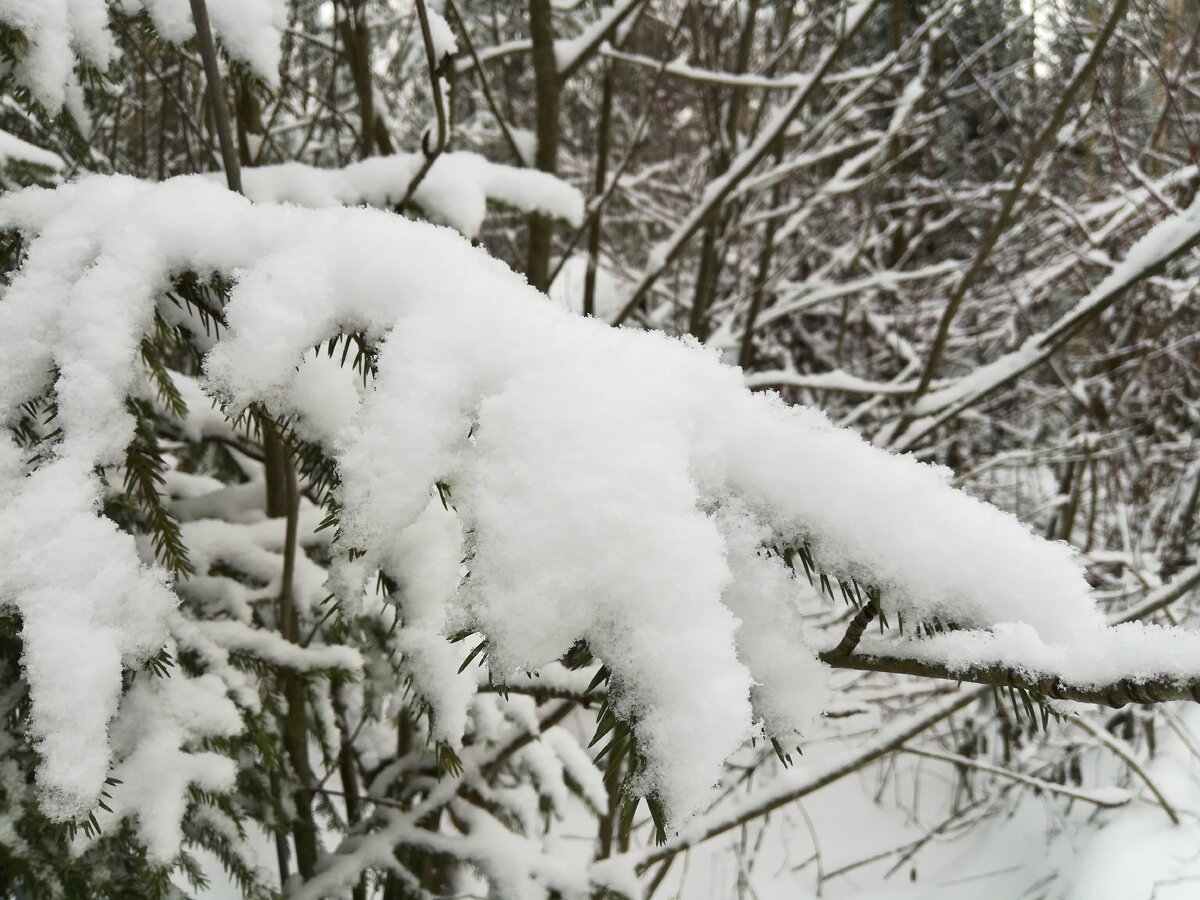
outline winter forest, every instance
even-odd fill
[[[967,900],[1183,900],[1200,896],[1200,11],[1196,0],[0,0],[0,900],[207,898],[395,900]]]

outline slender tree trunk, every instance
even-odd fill
[[[700,341],[707,340],[710,328],[708,314],[715,300],[724,260],[721,245],[731,215],[724,210],[714,212],[705,226],[702,239],[698,273],[688,323],[688,331]],[[746,88],[740,84],[731,89],[724,125],[724,134],[720,137],[710,176],[715,180],[727,171],[736,152],[742,127],[741,119],[746,97]],[[742,75],[747,71],[754,42],[759,0],[750,0],[739,37],[733,68],[734,75]]]
[[[609,60],[605,65],[601,91],[601,99],[597,138],[597,156],[592,196],[598,201],[603,196],[608,176],[608,160],[611,143],[611,118],[613,94],[613,77],[612,64]],[[585,277],[582,311],[585,316],[593,316],[595,312],[595,289],[602,228],[603,212],[601,208],[596,210],[589,230],[587,267]]]
[[[285,445],[269,422],[263,421],[263,438],[267,515],[273,518],[285,517],[284,570],[278,608],[278,625],[284,637],[294,642],[299,640],[293,590],[299,503],[299,493],[294,469]],[[283,724],[286,749],[300,781],[300,787],[293,795],[296,811],[293,833],[299,872],[305,880],[314,873],[317,853],[316,830],[312,815],[312,788],[315,782],[308,757],[308,735],[303,682],[297,675],[284,675],[282,687],[286,703],[285,719]],[[208,100],[220,146],[228,187],[242,194],[240,159],[235,147],[229,113],[214,43],[204,0],[190,0],[206,79]],[[282,875],[287,856],[277,847]]]
[[[554,34],[551,0],[529,0],[529,14],[535,84],[537,145],[535,163],[537,169],[552,174],[556,172],[559,137],[559,82],[554,51]],[[531,285],[545,292],[549,287],[549,266],[552,249],[553,224],[551,218],[534,213],[529,218],[529,232],[526,274]]]
[[[374,100],[374,85],[370,59],[371,45],[364,0],[349,0],[346,7],[346,17],[338,25],[357,96],[360,121],[359,152],[361,158],[366,159],[377,150],[386,155],[394,151],[384,123],[376,114]]]

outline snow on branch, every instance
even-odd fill
[[[1022,690],[1037,698],[1068,700],[1121,707],[1130,703],[1148,704],[1177,700],[1200,700],[1200,670],[1188,659],[1195,651],[1194,633],[1140,622],[1195,590],[1200,583],[1200,564],[1179,572],[1172,580],[1150,592],[1140,603],[1110,620],[1107,627],[1094,627],[1079,634],[1069,645],[1045,644],[1020,623],[1007,623],[979,632],[952,631],[897,641],[863,638],[860,627],[853,639],[820,654],[821,659],[832,667],[962,681]],[[856,620],[870,617],[871,606],[864,606]]]
[[[0,170],[7,170],[11,167],[31,167],[44,170],[49,173],[57,175],[66,167],[61,157],[54,153],[31,144],[5,131],[0,131]]]
[[[442,152],[424,175],[412,198],[430,220],[450,226],[468,238],[476,238],[484,221],[487,202],[498,202],[523,212],[540,213],[578,227],[584,218],[584,201],[581,193],[568,183],[548,173],[491,162],[478,154],[466,152]],[[402,153],[355,162],[339,169],[323,169],[297,163],[242,169],[243,190],[252,200],[266,202],[288,202],[312,208],[367,205],[387,208],[402,202],[423,163],[422,154]]]
[[[1155,676],[1196,679],[1200,639],[1189,633],[1131,625],[1108,631],[1070,547],[1041,540],[1017,519],[948,486],[949,472],[877,449],[813,411],[746,390],[740,372],[694,344],[572,316],[451,230],[373,210],[256,204],[198,176],[152,185],[123,177],[92,177],[52,190],[32,189],[0,198],[0,227],[23,232],[29,251],[0,308],[0,413],[11,426],[31,399],[54,397],[61,434],[32,462],[10,436],[0,442],[0,598],[20,613],[45,809],[60,820],[88,813],[112,760],[105,730],[119,707],[123,667],[137,665],[163,646],[176,602],[163,571],[141,564],[132,538],[96,514],[100,467],[119,463],[136,429],[125,399],[145,390],[138,354],[174,276],[220,272],[232,280],[219,339],[206,356],[206,386],[230,414],[259,405],[316,436],[336,459],[339,544],[355,556],[335,562],[330,585],[340,602],[361,609],[367,581],[378,570],[402,583],[401,614],[413,627],[406,663],[448,745],[460,744],[473,684],[459,690],[461,651],[446,636],[477,631],[493,678],[501,682],[557,661],[581,641],[608,668],[610,709],[635,730],[642,767],[637,789],[655,796],[676,828],[709,802],[724,761],[752,735],[798,743],[828,701],[827,668],[809,645],[799,606],[816,593],[788,564],[798,554],[844,584],[862,585],[886,617],[952,625],[986,665],[1006,658],[1005,634],[1019,634],[1024,652],[1062,660],[1062,676],[1097,683]],[[327,411],[304,374],[314,346],[349,333],[373,348],[367,391],[335,394],[339,408]],[[354,665],[353,658],[312,651],[283,665]],[[237,627],[200,634],[216,651],[238,649]],[[1110,651],[1103,660],[1088,648],[1098,640]]]
[[[81,89],[75,71],[77,58],[86,64],[104,70],[116,57],[118,51],[109,28],[110,3],[105,0],[0,0],[0,24],[19,33],[25,40],[12,74],[16,81],[29,90],[33,98],[48,110],[57,111],[65,104],[82,115]],[[208,0],[212,26],[228,55],[246,64],[271,87],[279,85],[280,39],[287,20],[287,4],[282,0]],[[120,14],[131,15],[144,10],[149,15],[159,37],[180,45],[196,35],[188,0],[123,0],[118,5]]]
[[[575,37],[555,40],[554,45],[555,63],[559,79],[565,82],[604,45],[643,4],[646,0],[620,0],[601,9],[596,19]],[[529,53],[532,48],[532,39],[523,38],[505,42],[480,50],[476,53],[460,55],[455,62],[456,75],[462,76],[485,64],[514,55]]]
[[[960,681],[1028,691],[1034,698],[1065,700],[1121,707],[1131,703],[1145,704],[1179,700],[1200,701],[1200,675],[1192,664],[1197,645],[1192,633],[1142,626],[1129,633],[1117,628],[1095,635],[1092,642],[1048,649],[1020,626],[997,627],[995,633],[960,633],[898,643],[866,639],[855,653],[824,652],[820,658],[833,667]],[[1113,678],[1117,671],[1131,672],[1127,677]],[[1118,668],[1120,662],[1129,663],[1125,670]],[[1104,654],[1116,652],[1115,661]],[[1180,638],[1173,648],[1173,637]]]
[[[708,70],[677,60],[663,64],[662,60],[639,54],[624,52],[609,46],[602,46],[599,51],[602,56],[655,71],[660,69],[670,76],[703,83],[725,86],[757,88],[769,90],[792,90],[803,85],[806,76],[794,74],[776,77]]]

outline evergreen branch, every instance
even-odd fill
[[[124,479],[124,492],[133,503],[141,517],[138,524],[150,534],[156,556],[176,578],[188,578],[195,574],[181,531],[179,522],[164,503],[160,488],[164,481],[165,464],[158,443],[151,411],[144,402],[130,400],[126,403],[136,419],[135,436],[127,448]]]
[[[1200,701],[1200,677],[1182,678],[1169,676],[1147,679],[1124,678],[1104,685],[1076,685],[1050,674],[1038,674],[1000,665],[972,665],[959,668],[907,657],[841,653],[836,649],[820,654],[821,660],[833,668],[907,675],[926,678],[943,679],[1027,691],[1034,699],[1057,699],[1112,706],[1117,709],[1129,703],[1152,704],[1177,700]]]

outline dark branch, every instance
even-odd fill
[[[1200,678],[1182,679],[1168,675],[1148,680],[1123,679],[1106,685],[1094,686],[1072,685],[1053,675],[1039,675],[1001,666],[978,665],[952,670],[945,665],[901,657],[875,656],[839,652],[850,636],[849,631],[839,647],[821,654],[821,659],[834,668],[908,675],[1026,690],[1036,697],[1067,700],[1120,707],[1130,703],[1147,704],[1178,700],[1192,700],[1200,702]]]
[[[838,658],[849,657],[858,645],[865,630],[876,615],[877,611],[876,605],[873,600],[863,606],[851,621],[842,640],[828,655],[832,658]]]

